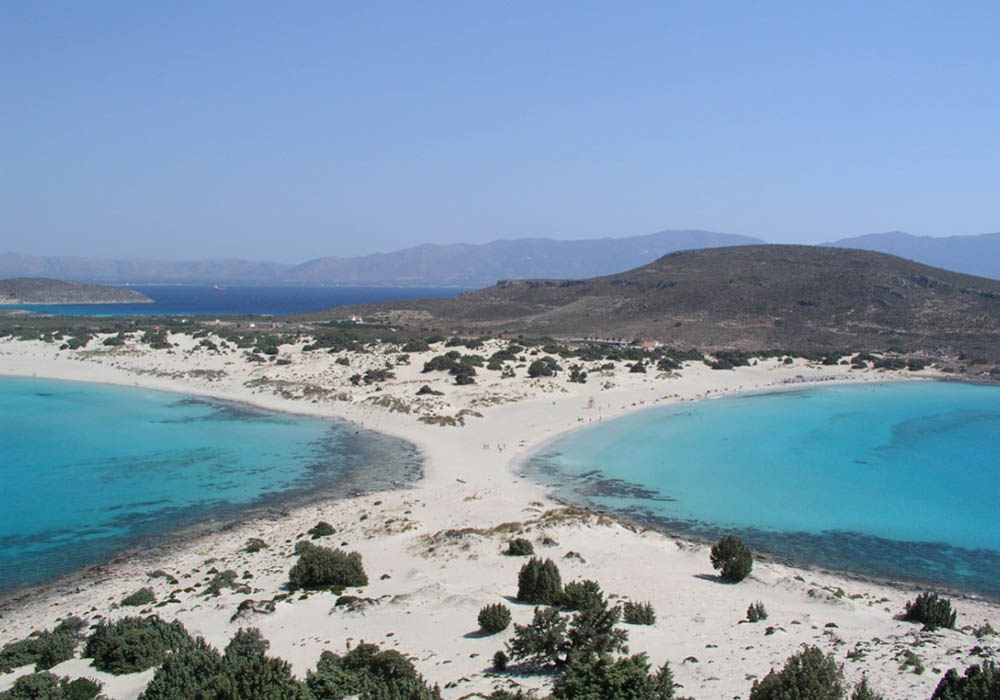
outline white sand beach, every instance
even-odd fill
[[[100,568],[93,575],[7,599],[0,609],[0,642],[5,643],[75,614],[91,622],[138,613],[117,605],[126,594],[149,585],[163,601],[176,589],[179,603],[148,609],[222,648],[239,627],[259,627],[271,644],[270,653],[288,660],[301,678],[325,649],[341,652],[362,640],[409,654],[424,677],[440,685],[445,698],[460,698],[502,687],[544,688],[549,678],[492,673],[491,657],[513,633],[512,628],[491,637],[477,634],[476,614],[486,603],[505,602],[519,624],[530,620],[533,607],[512,601],[523,559],[500,554],[514,532],[533,541],[537,553],[557,562],[564,580],[596,579],[605,591],[635,601],[651,601],[658,617],[655,626],[628,626],[630,652],[646,652],[655,667],[669,660],[681,695],[702,698],[747,697],[752,683],[804,645],[815,644],[841,661],[852,685],[866,672],[873,687],[888,698],[928,698],[944,672],[980,661],[972,647],[997,645],[996,636],[979,641],[970,630],[987,623],[1000,630],[1000,605],[971,598],[957,599],[958,629],[922,632],[920,626],[896,619],[915,591],[763,561],[756,561],[750,578],[734,586],[715,581],[706,546],[589,513],[567,509],[547,497],[543,488],[511,471],[511,464],[554,435],[655,405],[820,381],[865,382],[934,378],[934,370],[900,373],[766,359],[728,372],[689,362],[681,372],[633,374],[620,363],[615,370],[591,374],[586,384],[568,383],[566,377],[501,379],[498,372],[480,371],[474,385],[456,386],[446,372],[420,373],[423,363],[441,350],[410,354],[410,364],[394,367],[395,379],[372,386],[352,386],[347,378],[399,355],[398,348],[350,354],[350,366],[337,365],[328,352],[303,352],[301,343],[279,348],[288,365],[248,363],[239,351],[209,353],[188,335],[171,335],[171,350],[152,350],[134,343],[105,348],[97,339],[79,351],[37,341],[0,340],[0,376],[31,376],[118,384],[217,397],[272,409],[347,420],[415,442],[425,457],[424,477],[412,488],[305,506],[276,519],[249,521]],[[296,594],[277,603],[273,612],[234,614],[244,598],[267,602],[283,594],[296,538],[322,519],[337,529],[329,544],[361,552],[371,584],[352,594],[372,600],[354,609],[335,608],[332,593]],[[109,698],[135,698],[153,672],[117,677],[95,671],[86,659],[74,659],[52,669],[56,674],[100,678]],[[215,598],[199,592],[213,569],[250,572],[251,595],[224,590]],[[765,603],[768,620],[742,624],[749,603]],[[917,653],[925,670],[900,669],[905,651]],[[263,538],[270,548],[250,555],[243,550],[249,537]],[[179,579],[179,586],[147,575],[158,568]],[[415,396],[425,383],[444,395]],[[17,673],[0,677],[0,690],[10,686]],[[452,426],[421,422],[421,417],[460,423]]]

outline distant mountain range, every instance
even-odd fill
[[[137,259],[113,259],[70,257],[34,257],[12,253],[0,254],[0,277],[45,277],[116,284],[128,283],[253,284],[440,286],[479,288],[489,286],[502,279],[556,278],[577,279],[607,275],[641,266],[675,251],[765,243],[760,239],[738,235],[685,229],[630,237],[564,241],[537,238],[495,241],[487,244],[422,245],[393,252],[354,257],[322,257],[297,265],[229,259],[177,262]],[[942,238],[918,237],[898,231],[838,240],[828,245],[883,252],[937,267],[1000,280],[1000,233]]]

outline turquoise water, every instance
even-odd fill
[[[254,509],[281,505],[290,501],[391,487],[393,481],[411,480],[420,475],[420,457],[412,444],[341,423],[255,410],[248,407],[168,393],[104,385],[34,379],[0,378],[0,473],[5,491],[0,516],[0,590],[35,584],[109,558],[129,546],[163,540],[166,533],[198,523],[226,521]]]
[[[709,538],[735,531],[754,546],[787,560],[875,576],[923,582],[1000,597],[1000,498],[1000,388],[953,383],[922,382],[814,388],[671,405],[579,430],[545,446],[522,465],[526,473],[551,484],[562,499],[621,513],[677,531]]]

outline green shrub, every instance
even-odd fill
[[[268,544],[263,539],[257,538],[249,538],[245,548],[246,553],[255,553],[269,548]]]
[[[502,650],[498,650],[494,655],[492,659],[492,665],[494,670],[500,672],[506,670],[509,660],[508,655]]]
[[[918,595],[916,599],[906,603],[903,619],[907,621],[923,623],[926,629],[932,630],[940,627],[949,628],[954,628],[957,615],[952,609],[950,600],[940,597],[935,593],[925,592]]]
[[[223,658],[228,663],[238,663],[259,657],[265,656],[269,647],[269,642],[262,635],[258,628],[240,628],[230,641],[224,652]]]
[[[497,633],[502,631],[508,627],[511,621],[511,614],[509,609],[503,604],[497,603],[485,606],[479,612],[477,619],[479,625],[482,630],[491,634]]]
[[[851,696],[850,700],[886,700],[883,696],[875,692],[870,686],[868,682],[867,676],[862,676],[861,680],[856,686]]]
[[[756,601],[748,607],[746,615],[748,621],[752,623],[767,619],[768,615],[764,605],[761,601]]]
[[[534,361],[529,365],[527,373],[530,378],[554,376],[558,372],[560,368],[555,359],[549,356],[544,357]]]
[[[711,548],[710,557],[714,569],[718,570],[723,581],[731,583],[742,581],[750,572],[752,568],[752,556],[750,551],[738,537],[731,535],[726,535]]]
[[[144,617],[125,617],[113,623],[102,622],[93,632],[87,640],[83,656],[94,660],[94,668],[117,675],[142,671],[161,664],[169,651],[177,651],[190,645],[192,640],[181,623],[177,621],[166,623],[156,616]]]
[[[638,603],[627,601],[623,604],[622,611],[623,621],[628,624],[643,625],[654,625],[656,620],[655,610],[650,602]]]
[[[994,661],[985,661],[982,666],[974,665],[967,668],[961,677],[955,669],[950,669],[941,680],[930,700],[979,700],[994,699],[1000,697],[1000,671]]]
[[[562,599],[562,587],[560,575],[556,564],[549,559],[543,561],[533,557],[519,571],[517,599],[523,602],[535,604],[558,605]]]
[[[534,554],[534,549],[532,544],[529,540],[522,538],[515,538],[508,543],[508,547],[504,554],[510,556],[529,556]]]
[[[234,588],[234,583],[238,577],[237,571],[232,570],[227,570],[222,572],[216,573],[206,586],[205,591],[205,595],[217,596],[223,589]]]
[[[307,531],[313,540],[323,537],[335,534],[335,529],[328,523],[324,521],[321,521]]]
[[[361,555],[357,552],[346,553],[341,550],[312,546],[302,552],[298,561],[289,572],[289,579],[294,586],[302,588],[323,588],[328,587],[363,586],[368,584],[368,579],[363,567]]]
[[[380,651],[376,645],[361,643],[343,656],[327,651],[323,652],[317,664],[316,670],[308,672],[306,684],[315,700],[336,700],[355,695],[365,700],[441,700],[438,688],[428,686],[410,661],[398,652],[391,650]]]
[[[561,600],[561,605],[566,610],[573,611],[584,610],[595,605],[600,605],[603,601],[602,592],[598,583],[592,580],[585,580],[566,583]]]
[[[91,700],[98,696],[102,684],[91,679],[79,678],[71,681],[68,677],[60,678],[51,673],[45,671],[22,676],[17,679],[9,690],[0,694],[0,700]]]
[[[146,605],[156,602],[156,597],[151,587],[144,587],[125,597],[121,602],[121,606],[139,606]]]
[[[219,674],[222,670],[222,657],[216,649],[206,643],[204,639],[199,637],[190,644],[169,655],[158,669],[145,689],[139,696],[139,700],[184,700],[195,697],[207,681]]]
[[[260,655],[238,664],[224,664],[221,673],[210,679],[196,697],[208,700],[300,700],[313,700],[307,688],[292,675],[290,664],[285,660]]]
[[[78,618],[72,617],[63,621],[52,631],[36,632],[21,640],[16,640],[5,645],[0,651],[0,672],[7,672],[15,668],[35,663],[36,670],[45,670],[74,657],[79,640],[78,633],[83,622]]]
[[[672,674],[667,663],[655,674],[650,674],[650,666],[644,654],[638,654],[634,656],[613,660],[609,657],[599,657],[571,662],[553,684],[552,698],[559,700],[604,700],[612,698],[632,698],[646,700],[668,700],[674,697],[674,687]]]
[[[568,621],[553,607],[535,607],[532,623],[525,625],[514,624],[515,635],[507,645],[509,658],[541,666],[553,664],[558,665],[564,664],[570,650],[570,644],[567,637]]]
[[[842,669],[831,656],[825,655],[819,648],[812,646],[789,657],[781,671],[776,673],[773,669],[761,680],[755,681],[749,696],[749,700],[785,700],[791,698],[808,698],[812,700],[842,700],[845,693]]]

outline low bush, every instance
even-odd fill
[[[761,601],[756,601],[748,607],[746,615],[748,621],[752,623],[767,619],[768,615],[764,605]]]
[[[862,678],[856,686],[851,696],[851,700],[886,700],[883,696],[875,692],[870,686],[868,682],[867,676],[862,676]]]
[[[949,628],[954,628],[957,615],[952,609],[950,600],[940,597],[935,593],[925,592],[918,595],[916,599],[906,603],[903,619],[907,621],[922,623],[927,629],[932,630],[940,627]]]
[[[189,647],[193,641],[179,621],[168,623],[156,616],[144,617],[125,617],[113,623],[102,622],[87,639],[83,654],[84,658],[92,658],[94,667],[99,670],[118,675],[139,672],[161,664],[169,652]]]
[[[730,583],[735,583],[743,580],[748,576],[752,568],[752,556],[750,550],[737,536],[727,535],[718,542],[711,548],[710,557],[714,569],[718,570],[723,581]]]
[[[992,661],[986,661],[981,665],[972,665],[965,670],[964,675],[959,675],[955,669],[950,669],[938,684],[931,700],[980,700],[1000,698],[1000,668]]]
[[[603,601],[602,591],[598,583],[592,580],[570,582],[565,585],[561,601],[563,609],[571,611],[585,610],[596,605],[600,605]]]
[[[622,610],[623,621],[628,624],[643,625],[654,625],[656,620],[655,610],[649,602],[638,603],[630,601],[626,601],[623,605]]]
[[[492,665],[494,670],[500,672],[505,671],[509,662],[509,656],[502,650],[498,650],[494,655],[492,659]]]
[[[511,614],[509,609],[503,604],[498,603],[485,606],[479,612],[477,619],[480,628],[487,633],[494,634],[502,631],[508,627],[511,621]]]
[[[812,700],[844,700],[845,689],[842,669],[831,656],[825,655],[819,648],[812,646],[789,657],[781,671],[777,672],[772,669],[763,679],[754,682],[748,700],[785,700],[789,698],[808,698]]]
[[[368,578],[363,566],[361,555],[357,552],[346,553],[339,549],[333,549],[315,546],[310,546],[302,551],[298,561],[288,573],[291,584],[300,588],[324,588],[329,587],[364,586],[368,584]]]
[[[9,690],[0,693],[0,700],[92,700],[97,697],[102,686],[99,682],[91,679],[79,678],[71,681],[68,677],[60,678],[49,672],[43,671],[22,676],[15,681]]]
[[[560,700],[603,700],[613,698],[630,698],[656,700],[668,700],[674,697],[673,677],[668,665],[664,664],[655,674],[651,674],[649,664],[644,653],[613,660],[609,657],[602,657],[572,661],[554,683],[551,697]]]
[[[532,544],[529,540],[522,538],[515,538],[508,543],[508,547],[504,554],[508,556],[529,556],[534,554],[534,549]]]
[[[36,632],[21,640],[16,640],[5,645],[0,650],[0,672],[8,672],[14,668],[31,664],[39,671],[46,670],[62,662],[73,658],[79,641],[79,632],[83,624],[79,618],[71,617],[63,621],[52,631]]]
[[[263,539],[257,538],[249,538],[245,548],[246,553],[256,553],[270,547]]]
[[[206,586],[205,591],[205,595],[218,596],[223,589],[233,588],[238,576],[237,572],[233,570],[227,570],[222,572],[216,573]],[[243,592],[249,592],[248,589]]]
[[[547,605],[559,605],[562,600],[562,589],[561,578],[556,564],[549,559],[543,560],[532,557],[519,571],[517,600],[528,603]]]
[[[150,604],[156,602],[156,596],[152,589],[148,587],[144,587],[125,597],[121,602],[121,606],[131,606],[136,607]]]
[[[352,696],[374,700],[440,700],[439,688],[429,686],[408,659],[395,650],[381,650],[375,645],[362,643],[342,656],[326,651],[322,653],[315,670],[308,673],[305,683],[315,700],[338,700]]]
[[[335,529],[328,523],[324,521],[321,521],[307,531],[313,540],[335,534]]]

